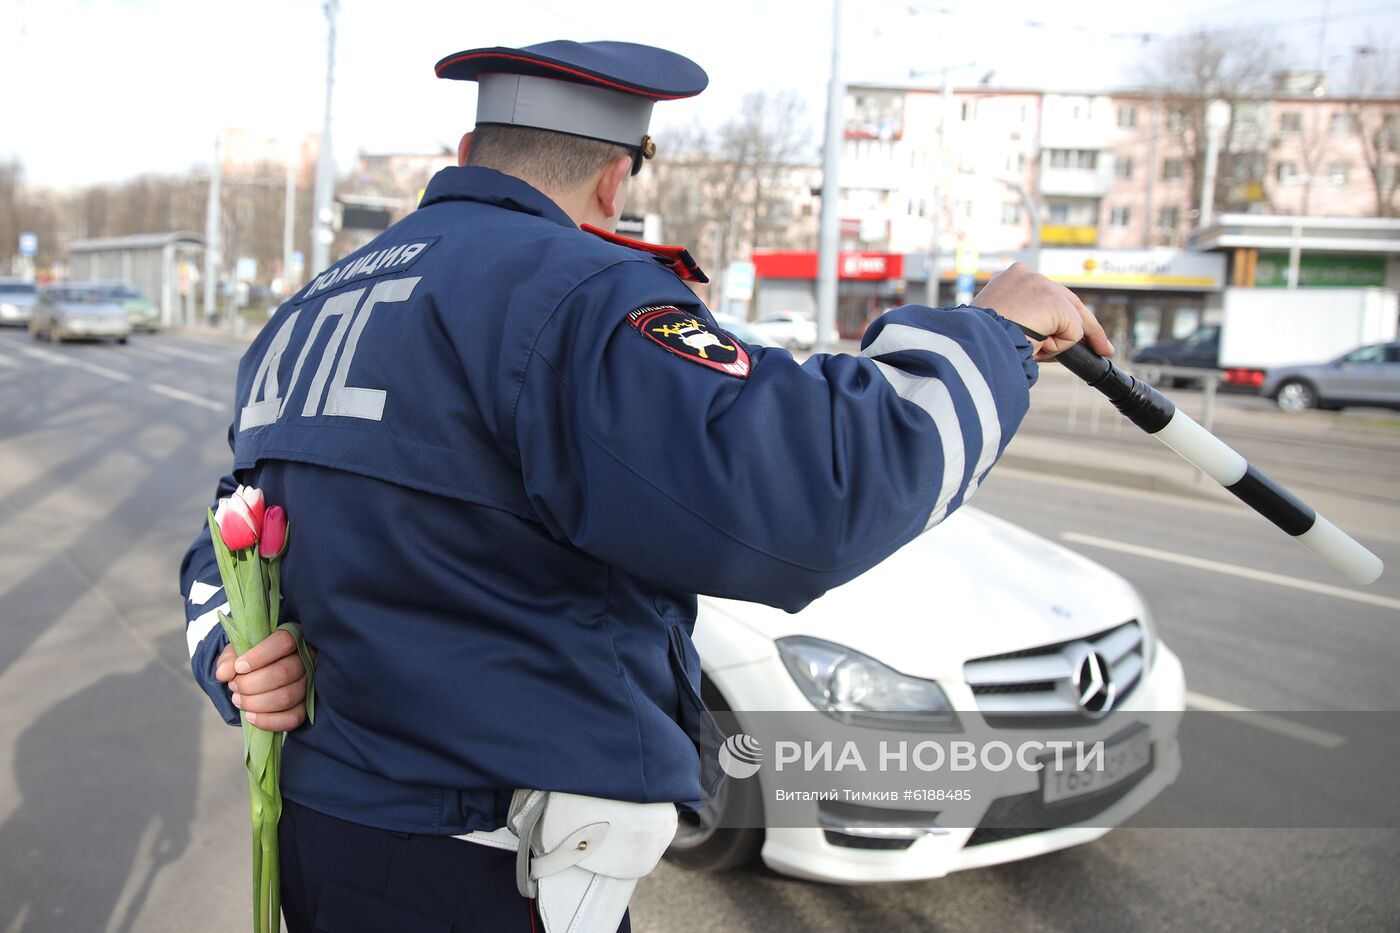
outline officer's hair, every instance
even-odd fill
[[[525,126],[488,124],[477,126],[474,131],[467,164],[492,168],[530,181],[538,186],[563,191],[575,188],[613,160],[629,155],[628,149],[614,144]]]

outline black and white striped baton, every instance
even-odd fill
[[[1354,583],[1365,585],[1374,582],[1382,574],[1383,564],[1378,557],[1246,461],[1244,457],[1178,409],[1159,391],[1117,368],[1082,342],[1057,355],[1056,361],[1093,388],[1105,395],[1129,420],[1160,441],[1307,548],[1323,558]],[[1023,327],[1028,335],[1040,340],[1045,338]]]

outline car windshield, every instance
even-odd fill
[[[1365,347],[1353,351],[1343,357],[1341,361],[1351,363],[1377,363],[1385,361],[1385,346],[1381,345]]]
[[[110,294],[102,289],[90,287],[86,288],[63,288],[51,290],[48,295],[50,301],[63,304],[77,304],[98,305],[110,303],[111,299]]]
[[[1219,331],[1218,327],[1199,328],[1185,339],[1184,343],[1186,347],[1195,347],[1214,341],[1217,337]]]
[[[30,283],[16,282],[0,282],[0,294],[7,295],[34,295],[36,292],[36,287]]]
[[[110,286],[104,286],[102,290],[106,292],[111,298],[121,300],[140,300],[144,297],[140,291],[133,286],[125,285],[112,285]]]

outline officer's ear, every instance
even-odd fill
[[[457,165],[462,166],[467,166],[473,136],[473,132],[469,132],[464,134],[459,142],[457,153]]]
[[[598,206],[606,219],[613,220],[620,217],[625,199],[624,185],[631,173],[632,157],[627,155],[614,160],[606,165],[599,177],[595,190]]]

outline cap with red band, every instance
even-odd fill
[[[697,64],[684,56],[655,47],[623,42],[574,42],[560,39],[516,49],[496,47],[464,51],[445,57],[435,66],[438,77],[457,80],[474,80],[480,84],[476,123],[526,126],[611,142],[650,155],[652,150],[647,132],[653,103],[696,96],[708,85],[707,75]]]

